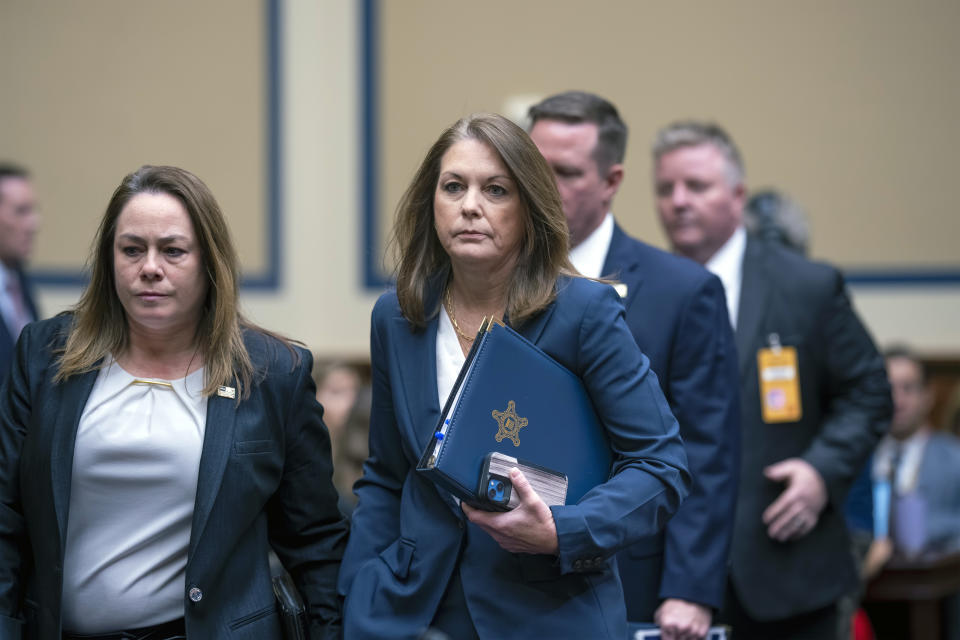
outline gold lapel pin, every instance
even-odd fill
[[[231,399],[235,399],[236,395],[236,391],[234,387],[224,386],[219,386],[217,392],[218,396]]]

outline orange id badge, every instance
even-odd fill
[[[800,420],[802,413],[800,394],[797,354],[794,347],[776,345],[771,348],[760,349],[757,354],[758,364],[761,407],[763,422],[770,423],[794,422]]]

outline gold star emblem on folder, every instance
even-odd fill
[[[513,443],[515,447],[519,447],[519,430],[528,425],[528,419],[518,416],[515,409],[515,402],[511,399],[508,403],[506,411],[492,410],[492,416],[497,422],[499,426],[499,430],[495,437],[496,442],[500,442],[505,438],[509,438]]]

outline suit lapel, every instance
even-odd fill
[[[32,294],[33,288],[29,278],[25,272],[21,270],[18,270],[18,274],[20,279],[20,285],[22,294],[27,310],[33,321],[41,319],[34,298]]]
[[[517,330],[519,334],[534,344],[537,344],[556,306],[552,304],[543,311],[531,319]],[[564,286],[565,282],[561,277],[558,283],[560,287]]]
[[[402,365],[401,381],[409,419],[398,422],[408,427],[405,437],[412,445],[417,457],[423,452],[440,418],[440,408],[437,392],[436,343],[438,315],[428,322],[425,330],[411,331],[408,321],[402,317],[394,318],[392,328],[396,339],[389,341],[394,345],[396,362]]]
[[[200,463],[196,498],[191,531],[190,554],[192,554],[202,534],[220,488],[225,468],[233,447],[233,439],[237,407],[236,400],[215,395],[208,398],[203,444]]]
[[[61,400],[53,422],[51,444],[51,483],[53,494],[53,501],[60,538],[60,548],[62,549],[66,539],[67,518],[69,507],[74,454],[77,432],[82,413],[93,386],[99,374],[99,370],[94,370],[77,376],[73,376],[63,383]]]
[[[394,318],[391,327],[392,335],[389,341],[394,347],[393,357],[400,366],[392,371],[395,375],[399,370],[407,419],[397,419],[397,425],[403,430],[402,437],[412,446],[415,465],[426,448],[439,422],[441,410],[437,389],[436,343],[439,315],[429,321],[425,329],[411,332],[409,322],[401,316]],[[458,518],[464,517],[458,503],[450,493],[438,486],[434,486],[440,496]],[[395,411],[399,411],[401,407],[395,407]]]
[[[744,253],[742,269],[740,298],[737,317],[736,340],[741,376],[745,376],[748,365],[756,355],[753,351],[756,339],[760,332],[770,294],[770,279],[763,274],[763,255],[761,245],[752,239],[748,239]]]
[[[632,241],[619,226],[615,224],[614,231],[601,274],[604,278],[621,282],[627,286],[627,296],[622,300],[625,308],[629,309],[630,305],[637,299],[637,294],[644,280],[640,263],[637,257],[638,253],[632,245]]]
[[[0,351],[3,351],[5,347],[9,354],[9,362],[13,361],[13,354],[15,345],[15,341],[6,324],[6,320],[0,312]]]

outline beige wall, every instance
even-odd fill
[[[388,218],[399,191],[442,126],[473,109],[505,109],[516,96],[538,95],[573,87],[599,91],[617,102],[632,128],[627,182],[615,208],[629,230],[661,244],[649,200],[647,145],[656,127],[677,116],[708,116],[723,121],[742,144],[752,183],[780,185],[808,207],[814,222],[814,254],[846,265],[960,262],[958,217],[951,206],[951,163],[960,135],[951,118],[960,110],[960,93],[948,63],[960,58],[960,45],[947,36],[960,17],[956,2],[750,2],[708,3],[598,2],[590,10],[616,16],[602,25],[577,2],[490,2],[479,12],[476,3],[446,3],[384,0],[389,29],[384,36],[384,185],[382,216]],[[244,293],[245,308],[256,321],[288,333],[325,352],[341,355],[366,354],[370,310],[377,293],[363,290],[360,251],[356,4],[348,0],[288,0],[285,4],[284,184],[283,289],[275,293]],[[881,343],[903,338],[931,353],[960,354],[960,286],[936,288],[864,287],[854,289],[855,302]],[[53,312],[75,300],[77,292],[49,288],[41,293],[46,311]],[[586,27],[596,41],[591,45],[571,36],[574,28]],[[67,212],[47,208],[47,228]],[[214,192],[224,199],[236,185],[217,185]],[[112,162],[91,150],[91,164]],[[556,8],[553,18],[544,21],[545,7]],[[254,143],[248,154],[263,162]],[[44,178],[45,192],[56,188]]]
[[[173,164],[194,171],[210,186],[230,220],[244,268],[251,273],[263,273],[267,259],[261,237],[266,221],[266,43],[262,0],[166,0],[162,2],[130,2],[123,0],[68,2],[5,0],[0,6],[3,94],[0,104],[0,157],[17,160],[33,169],[46,216],[33,261],[41,268],[76,271],[84,262],[97,224],[111,193],[125,174],[144,164]]]

